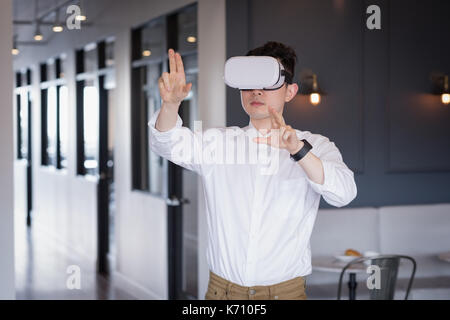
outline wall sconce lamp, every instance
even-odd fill
[[[448,83],[448,75],[445,75],[444,78],[444,86],[443,91],[441,95],[441,100],[443,104],[449,104],[450,102],[449,84]]]
[[[17,35],[14,35],[13,41],[12,54],[13,55],[18,55],[20,51],[19,50],[17,44]]]
[[[318,90],[317,77],[314,73],[313,75],[313,78],[312,91],[310,95],[310,100],[311,104],[316,105],[320,103],[320,94]]]
[[[198,39],[194,36],[188,36],[186,39],[187,42],[191,43],[195,43],[197,40]]]
[[[321,100],[321,96],[325,95],[324,91],[319,87],[317,79],[317,75],[313,73],[310,71],[306,71],[301,75],[300,86],[300,94],[305,95],[309,95],[309,99],[311,104],[315,106],[319,104]]]
[[[448,75],[442,74],[443,73],[437,74],[436,73],[431,75],[431,79],[433,86],[432,92],[436,95],[440,95],[441,99],[441,102],[446,105],[450,104],[450,99],[449,84]]]

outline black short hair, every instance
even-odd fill
[[[289,80],[293,81],[297,56],[293,48],[282,43],[274,41],[270,41],[261,46],[253,49],[247,52],[246,56],[271,56],[275,58],[279,58],[286,71],[292,76]]]

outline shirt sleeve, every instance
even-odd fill
[[[316,148],[315,155],[321,159],[323,165],[324,175],[324,183],[320,184],[313,181],[306,175],[306,179],[312,188],[323,197],[326,202],[336,207],[341,207],[350,203],[357,195],[357,189],[354,177],[354,173],[348,168],[344,162],[341,154],[334,142],[332,142],[327,138],[322,136],[319,140],[319,143],[312,149]]]
[[[150,149],[157,154],[162,157],[186,169],[191,170],[201,175],[203,174],[200,158],[199,157],[201,149],[199,143],[199,139],[201,139],[201,134],[197,134],[193,132],[187,127],[182,126],[183,122],[180,116],[177,113],[177,118],[176,125],[169,130],[163,132],[156,129],[155,124],[161,109],[158,109],[151,117],[148,123],[149,129],[149,139]]]

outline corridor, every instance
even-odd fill
[[[15,228],[15,238],[16,248],[15,252],[16,272],[16,299],[21,300],[108,300],[112,299],[131,300],[136,299],[119,288],[114,287],[111,279],[95,272],[95,265],[74,251],[72,251],[37,227],[27,228],[24,219],[16,219]],[[80,289],[68,289],[67,282],[72,273],[66,273],[69,266],[80,266]]]

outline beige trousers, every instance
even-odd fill
[[[277,284],[266,286],[257,286],[247,287],[236,284],[225,279],[210,271],[208,287],[207,291],[205,295],[205,300],[307,300],[306,291],[306,282],[304,277],[297,277]]]

